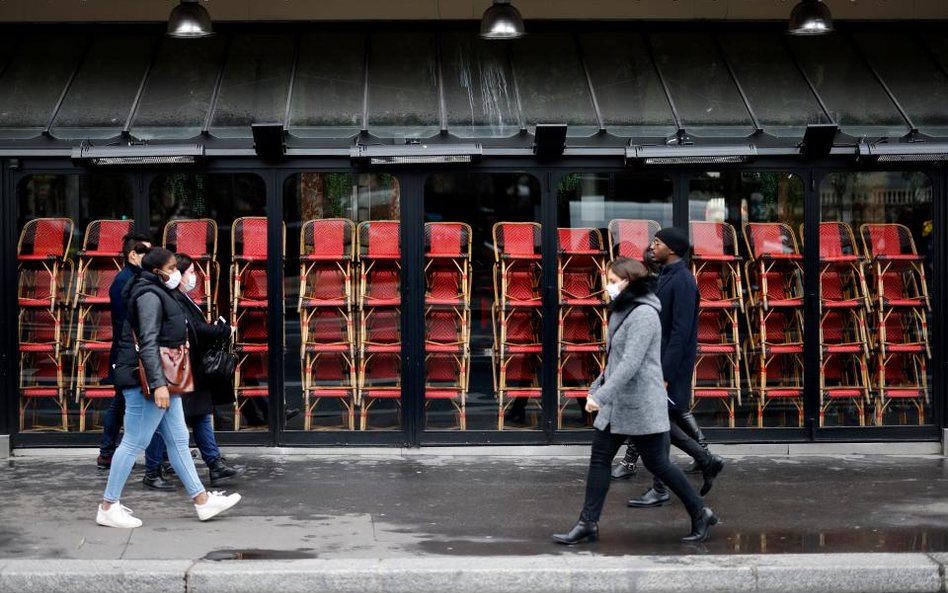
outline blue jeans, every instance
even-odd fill
[[[122,390],[117,388],[103,419],[103,433],[100,445],[100,456],[105,459],[111,459],[121,439],[119,435],[125,410],[125,398]],[[164,451],[164,446],[160,435],[157,431],[145,451],[145,461],[146,469],[156,468],[160,465]]]
[[[195,443],[200,451],[203,461],[209,466],[221,456],[220,451],[216,442],[215,434],[212,425],[212,416],[209,414],[201,416],[190,416],[186,418],[186,422],[192,429]]]
[[[189,496],[193,498],[205,490],[198,476],[188,448],[189,433],[185,424],[181,401],[180,397],[172,397],[170,406],[167,410],[158,408],[152,400],[145,399],[140,388],[123,389],[126,406],[124,421],[125,435],[114,455],[103,500],[114,503],[119,501],[124,487],[137,457],[146,447],[157,430],[168,445],[169,460],[177,475],[182,482]]]

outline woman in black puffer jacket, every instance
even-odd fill
[[[119,528],[134,528],[143,525],[120,501],[120,496],[137,457],[149,443],[156,430],[160,431],[168,450],[170,461],[193,501],[200,520],[206,520],[235,505],[241,499],[239,494],[226,495],[205,490],[198,477],[188,447],[188,435],[180,396],[170,396],[167,380],[161,362],[160,347],[178,347],[188,342],[187,318],[173,295],[181,279],[174,254],[163,248],[152,248],[142,260],[142,271],[138,279],[126,287],[128,314],[119,343],[114,374],[116,388],[122,389],[126,400],[124,421],[125,435],[114,455],[102,503],[98,507],[96,522],[100,525]],[[146,398],[139,380],[138,363],[141,361],[152,398]]]
[[[246,470],[240,466],[228,466],[217,445],[212,422],[213,406],[212,390],[230,390],[231,398],[233,394],[229,378],[209,377],[204,373],[202,361],[204,356],[215,344],[229,340],[234,328],[225,323],[210,324],[206,322],[203,310],[186,294],[195,288],[197,280],[194,262],[189,255],[176,253],[177,269],[182,273],[182,281],[173,293],[187,319],[191,346],[190,350],[192,366],[194,370],[195,391],[182,401],[186,424],[192,429],[195,442],[210,473],[211,486],[240,475]]]

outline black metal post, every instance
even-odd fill
[[[542,410],[541,426],[548,439],[552,439],[553,435],[558,429],[556,425],[558,401],[557,365],[558,361],[558,333],[557,329],[558,307],[557,249],[558,251],[557,188],[564,173],[547,171],[539,175],[541,190],[541,197],[542,295],[542,362],[541,366]]]
[[[264,177],[266,190],[267,240],[268,350],[268,413],[270,434],[273,445],[278,445],[285,426],[284,403],[284,360],[286,356],[284,317],[284,264],[285,234],[283,221],[284,215],[282,185],[277,181],[283,177],[275,170],[270,170]]]
[[[400,188],[401,220],[400,231],[401,244],[402,352],[401,372],[404,445],[417,446],[422,442],[425,425],[425,373],[424,274],[424,191],[425,175],[421,172],[410,172],[398,177]]]

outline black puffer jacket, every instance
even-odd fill
[[[190,352],[195,384],[195,391],[183,400],[184,412],[185,417],[202,416],[213,413],[212,391],[216,389],[231,390],[229,382],[217,377],[209,377],[204,374],[202,361],[205,354],[215,343],[229,339],[231,332],[231,326],[224,324],[210,324],[206,322],[202,310],[185,294],[179,290],[174,290],[174,296],[187,318],[190,337]]]
[[[186,343],[188,333],[186,316],[173,295],[155,274],[143,270],[139,277],[128,285],[124,294],[128,307],[128,316],[123,327],[117,354],[115,370],[115,386],[121,389],[140,386],[138,374],[138,362],[140,354],[150,390],[170,384],[163,373],[158,346],[176,347]],[[138,337],[140,352],[136,352],[132,333],[133,327]]]

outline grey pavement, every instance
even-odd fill
[[[184,492],[167,493],[145,490],[136,469],[121,499],[145,524],[137,530],[116,530],[94,525],[95,509],[107,477],[95,468],[93,452],[77,456],[48,454],[0,460],[0,591],[311,591],[441,591],[447,593],[506,591],[851,591],[945,591],[945,564],[948,559],[948,465],[941,455],[727,456],[727,467],[706,500],[723,521],[703,546],[684,546],[677,540],[688,532],[689,522],[680,502],[656,509],[626,509],[625,498],[640,494],[651,481],[644,472],[632,480],[613,484],[600,524],[601,542],[567,548],[550,542],[549,534],[570,528],[582,503],[588,449],[577,448],[579,455],[551,456],[525,449],[523,455],[398,455],[380,451],[327,455],[233,450],[228,459],[248,466],[247,474],[226,487],[245,497],[231,512],[204,524],[198,521]]]

